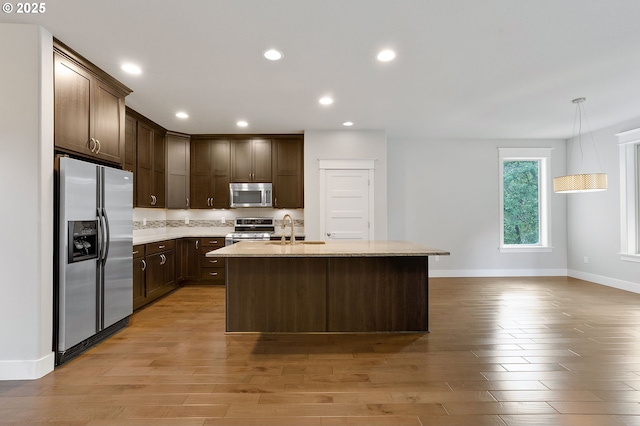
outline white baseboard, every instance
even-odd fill
[[[505,277],[528,276],[567,276],[567,269],[491,269],[469,270],[443,270],[433,269],[429,268],[429,277],[435,278],[448,277]]]
[[[52,351],[51,353],[37,360],[26,360],[6,361],[0,360],[0,381],[5,380],[28,380],[39,379],[54,370],[55,355]]]
[[[603,285],[614,288],[640,294],[640,283],[636,283],[574,270],[562,269],[502,269],[470,270],[449,270],[429,269],[429,277],[431,278],[482,277],[506,277],[539,276],[566,276],[583,280]]]
[[[568,276],[579,279],[592,282],[603,285],[631,292],[640,294],[640,283],[636,283],[617,279],[584,272],[573,270],[568,270]]]

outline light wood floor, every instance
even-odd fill
[[[487,279],[431,279],[431,335],[224,335],[224,288],[185,287],[134,315],[130,327],[38,381],[0,382],[0,424],[117,425],[412,425],[640,425],[640,296],[570,278],[495,278]]]

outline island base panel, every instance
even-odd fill
[[[227,323],[226,327],[228,332],[319,332],[326,331],[326,286],[327,276],[326,259],[316,258],[228,258],[227,263]]]
[[[236,332],[428,332],[428,288],[427,257],[394,257],[282,258],[246,257],[227,259],[227,332]]]
[[[331,258],[330,263],[327,296],[328,314],[328,332],[428,332],[428,294],[427,257],[385,257],[381,258],[367,257],[365,258]]]

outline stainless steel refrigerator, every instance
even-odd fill
[[[54,342],[57,365],[61,364],[126,326],[133,309],[132,264],[133,218],[133,173],[66,157],[58,157],[57,162],[57,210],[56,289],[54,297]]]

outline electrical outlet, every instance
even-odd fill
[[[589,262],[589,258],[586,256],[585,255],[583,260],[585,264],[588,264]]]
[[[440,258],[439,260],[439,255],[435,255],[437,256],[434,256],[434,260],[437,262],[439,262]]]
[[[221,223],[224,224],[226,223],[225,217],[221,217]]]
[[[145,226],[147,225],[147,220],[148,219],[144,218],[142,220],[142,225]]]
[[[187,226],[189,223],[189,217],[185,217],[184,220],[184,222]]]

